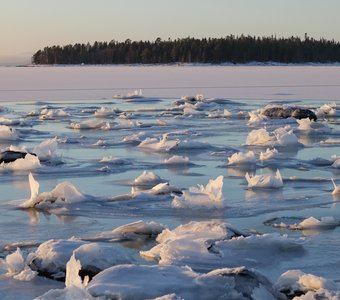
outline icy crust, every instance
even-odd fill
[[[283,186],[283,182],[282,177],[279,170],[278,169],[275,175],[271,174],[265,174],[250,176],[247,171],[245,177],[246,179],[248,184],[248,188],[282,188]]]
[[[75,186],[70,183],[66,181],[58,184],[52,191],[48,192],[44,192],[39,194],[39,182],[34,179],[34,178],[31,172],[28,177],[29,177],[29,182],[31,193],[31,197],[26,201],[19,206],[22,208],[38,208],[40,209],[57,207],[58,206],[62,206],[66,204],[70,204],[82,202],[88,199],[89,197],[80,192]]]
[[[291,224],[287,223],[286,223],[284,218],[276,218],[269,220],[264,223],[265,225],[269,225],[278,228],[286,228],[292,230],[302,230],[323,229],[333,229],[338,226],[339,226],[339,221],[335,220],[335,218],[330,216],[324,217],[322,217],[319,219],[316,218],[311,216],[311,217],[304,219],[300,222]]]
[[[119,248],[115,245],[109,244],[89,243],[79,240],[73,238],[68,240],[49,240],[40,245],[36,251],[29,254],[27,259],[29,267],[40,274],[40,275],[59,280],[65,279],[66,265],[72,255],[81,262],[84,275],[90,275],[91,277],[101,271],[114,265],[131,263],[132,259]]]
[[[130,165],[133,163],[130,160],[121,158],[119,157],[109,156],[105,156],[98,162],[102,163],[106,163],[114,165]]]
[[[175,294],[179,297],[185,299],[233,299],[237,300],[254,299],[261,300],[256,296],[260,290],[262,295],[266,295],[266,299],[271,300],[277,299],[277,295],[273,290],[268,280],[258,273],[244,268],[227,269],[220,269],[204,274],[197,273],[188,267],[164,266],[123,265],[121,266],[115,266],[105,270],[93,278],[86,288],[89,293],[95,297],[103,297],[113,299],[151,299],[171,294]],[[126,278],[129,278],[129,282],[126,282]]]
[[[198,185],[198,187],[190,187],[188,191],[183,191],[181,196],[175,196],[171,204],[173,208],[215,208],[222,207],[224,199],[223,194],[223,184],[224,176],[219,176],[214,180],[210,180],[206,186]]]
[[[260,267],[265,268],[274,263],[278,263],[283,259],[291,259],[303,253],[304,249],[301,240],[291,239],[286,236],[281,236],[277,234],[250,235],[241,232],[232,228],[227,224],[219,221],[206,221],[204,222],[191,222],[185,225],[181,225],[173,230],[165,229],[157,238],[158,245],[152,248],[148,251],[141,251],[140,253],[143,258],[156,260],[161,265],[187,265],[202,269],[211,269],[222,264],[229,267],[234,267],[244,265],[247,267]],[[268,257],[272,258],[268,262]]]
[[[253,151],[249,151],[245,153],[241,152],[238,152],[233,154],[229,157],[228,158],[228,165],[247,164],[252,164],[256,163],[256,157],[254,152]]]
[[[0,125],[0,140],[7,140],[11,141],[19,139],[18,138],[18,134],[17,136],[16,130],[6,125]]]
[[[298,300],[299,299],[308,300],[319,299],[332,300],[336,300],[340,299],[340,294],[339,290],[337,286],[333,281],[320,277],[310,274],[305,273],[300,270],[290,270],[282,274],[275,285],[276,290],[284,294],[290,299]]]
[[[24,158],[19,158],[12,162],[7,162],[9,163],[2,162],[0,165],[0,171],[29,171],[37,169],[41,167],[40,161],[38,157],[29,153],[27,153]]]
[[[263,146],[269,146],[274,147],[278,146],[283,147],[297,147],[302,145],[298,141],[297,136],[293,133],[293,129],[288,125],[287,126],[278,128],[274,130],[271,134],[264,128],[253,130],[248,134],[246,141],[246,145]]]

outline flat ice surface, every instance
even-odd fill
[[[162,248],[161,259],[182,268],[181,262],[189,263],[194,272],[206,273],[221,267],[240,267],[239,262],[260,271],[274,284],[285,271],[298,269],[302,272],[340,283],[340,229],[338,225],[340,220],[339,194],[331,195],[334,188],[331,178],[340,187],[340,172],[338,167],[340,139],[340,66],[62,66],[57,67],[0,67],[0,117],[13,131],[0,131],[0,149],[36,152],[39,161],[33,169],[17,160],[14,167],[5,163],[0,164],[0,259],[12,254],[8,259],[27,267],[22,261],[30,253],[34,253],[41,244],[52,239],[65,241],[73,237],[89,242],[103,243],[106,250],[113,243],[136,265],[158,265],[159,261],[146,259],[139,254]],[[29,270],[15,279],[0,268],[0,299],[33,299],[52,289],[64,288],[63,283],[32,274]],[[208,231],[204,233],[204,240],[192,239],[195,227],[183,238],[168,242],[156,240],[157,234],[164,226],[170,231],[181,225],[212,220],[230,224],[234,228],[254,236],[228,240],[214,236]],[[171,203],[180,190],[188,192],[189,187],[203,186],[219,176],[223,176],[223,205],[173,207]],[[297,105],[318,112],[324,107],[315,127],[303,120],[304,128],[293,119],[271,120],[259,117],[256,122],[249,122],[249,113],[268,105]],[[39,184],[39,194],[52,191],[61,183],[67,181],[86,197],[83,201],[69,201],[65,192],[49,198],[48,205],[35,205],[27,210],[19,206],[30,198],[29,171]],[[261,139],[265,131],[273,140],[288,124],[295,142],[274,144],[277,153],[263,155],[272,144],[247,145],[247,136],[254,130],[258,130]],[[283,179],[283,188],[248,188],[245,175],[275,174],[278,169]],[[159,224],[156,231],[145,230],[119,235],[114,228],[140,220],[152,224]],[[290,226],[304,221],[333,220],[332,226],[301,226],[296,230]],[[228,158],[237,153],[249,153],[255,153],[250,159],[229,164]],[[113,98],[116,94],[126,95],[140,89],[144,97],[119,99]],[[155,142],[147,147],[138,147],[144,140]],[[287,251],[296,242],[299,251]],[[96,248],[91,252],[100,257],[101,248]],[[71,124],[101,124],[97,126],[77,126]],[[172,147],[158,147],[161,140]],[[327,115],[326,107],[335,107],[333,111]],[[181,253],[191,253],[183,260]],[[204,255],[210,258],[202,265]],[[160,182],[161,186],[155,191],[154,186]],[[23,257],[16,252],[18,246]]]

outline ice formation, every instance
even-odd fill
[[[259,159],[262,161],[274,159],[278,157],[279,157],[279,152],[276,150],[278,149],[272,148],[273,149],[267,148],[265,152],[262,152],[261,150],[260,154]]]
[[[104,122],[96,120],[86,120],[88,121],[84,121],[77,123],[72,123],[70,124],[70,128],[75,129],[95,129],[108,130],[111,128],[111,124],[107,122]]]
[[[334,300],[340,298],[340,293],[337,288],[336,284],[330,280],[310,274],[305,273],[300,270],[289,270],[282,274],[275,285],[275,288],[280,292],[286,295],[291,299],[297,300],[299,299],[303,300],[314,299],[325,299]]]
[[[169,151],[173,149],[178,146],[179,141],[177,140],[169,140],[168,135],[169,134],[163,134],[162,138],[161,139],[155,138],[147,138],[141,142],[138,146],[139,148],[148,149],[156,151]]]
[[[51,109],[45,108],[40,111],[40,119],[49,119],[65,117],[71,116],[69,114],[62,109]]]
[[[332,192],[332,195],[339,195],[340,193],[340,186],[337,186],[335,183],[334,179],[332,179],[333,186],[334,188]]]
[[[122,158],[111,156],[105,156],[98,162],[102,163],[106,163],[116,165],[129,165],[133,163],[130,160]]]
[[[87,289],[90,294],[96,297],[116,298],[127,299],[151,299],[174,293],[181,298],[189,300],[198,299],[228,299],[232,300],[251,299],[255,299],[260,300],[255,295],[260,292],[265,296],[267,300],[275,300],[277,296],[270,283],[265,277],[257,272],[249,270],[245,268],[223,269],[217,269],[205,274],[196,273],[190,267],[163,266],[125,265],[113,267],[105,270],[99,274],[88,284]],[[127,275],[129,278],[129,284],[125,283]]]
[[[203,221],[201,222],[192,222],[179,226],[173,230],[166,229],[158,236],[156,240],[158,244],[149,250],[140,252],[143,257],[156,260],[162,265],[191,265],[201,269],[205,268],[209,269],[224,264],[231,267],[234,267],[242,265],[254,267],[255,266],[265,268],[269,264],[267,257],[271,256],[271,263],[277,263],[284,258],[289,257],[290,259],[303,251],[303,247],[299,241],[275,234],[252,235],[246,234],[232,228],[228,225],[219,221]],[[246,251],[241,251],[241,249],[246,249]]]
[[[256,175],[252,176],[247,173],[246,173],[245,177],[247,181],[249,189],[250,188],[279,188],[283,187],[283,182],[282,177],[279,170],[278,169],[275,175],[270,174],[266,174]]]
[[[14,161],[6,163],[4,162],[3,161],[0,165],[0,172],[1,170],[10,171],[29,171],[37,169],[41,167],[39,158],[33,154],[27,153],[24,158],[19,158]]]
[[[159,176],[153,172],[151,171],[143,171],[142,174],[133,180],[133,185],[140,186],[149,186],[151,187],[156,185],[165,181]]]
[[[91,276],[100,272],[100,271],[117,264],[128,264],[132,262],[132,258],[120,248],[115,245],[110,244],[88,243],[74,238],[67,240],[49,240],[41,244],[36,251],[29,254],[27,259],[30,268],[48,277],[56,279],[61,279],[65,277],[66,265],[72,255],[81,262],[83,272]]]
[[[18,138],[17,134],[15,129],[7,126],[8,125],[0,125],[0,140],[7,140],[11,141],[19,139]]]
[[[249,145],[272,145],[274,141],[274,137],[270,136],[266,129],[264,128],[260,128],[262,129],[253,130],[249,133],[246,140],[246,144]]]
[[[94,116],[96,117],[100,117],[104,118],[105,117],[109,117],[111,118],[116,116],[117,112],[119,112],[120,111],[114,108],[110,108],[102,107],[100,109],[95,111]]]
[[[210,180],[206,186],[198,185],[198,187],[190,187],[188,191],[183,191],[183,194],[180,196],[175,196],[171,204],[175,208],[187,208],[185,207],[194,208],[213,208],[222,207],[224,199],[222,190],[223,186],[223,182],[224,176],[219,176],[214,180]]]
[[[56,139],[56,137],[52,139],[48,139],[43,141],[33,149],[33,153],[34,153],[38,156],[41,161],[44,161],[56,158],[56,151],[58,147],[57,137]]]
[[[304,118],[306,119],[296,120],[298,122],[299,126],[298,125],[298,130],[310,132],[321,133],[327,133],[331,131],[331,128],[327,125],[329,124],[325,123],[316,122],[313,120],[308,119],[310,118]]]
[[[58,184],[52,191],[39,194],[39,184],[33,176],[31,172],[28,177],[29,177],[29,181],[31,193],[30,199],[21,204],[21,208],[46,208],[60,205],[77,203],[80,202],[85,201],[87,197],[82,193],[74,186],[70,183],[66,181]]]
[[[319,219],[311,216],[311,217],[304,219],[300,222],[294,222],[296,223],[289,222],[288,221],[281,218],[276,218],[266,221],[265,224],[268,225],[278,228],[286,228],[292,230],[308,230],[329,229],[333,229],[338,226],[339,226],[339,221],[335,220],[335,218],[330,216],[324,217],[319,218]]]
[[[189,157],[185,156],[181,156],[176,155],[169,157],[170,158],[164,160],[164,163],[168,165],[182,165],[189,164],[190,160],[189,161]]]
[[[22,281],[30,281],[34,278],[35,278],[37,274],[38,273],[30,269],[26,262],[20,249],[21,248],[16,248],[18,249],[14,252],[6,256],[5,259],[0,259],[0,267],[4,268],[7,273],[5,274],[7,277],[11,277],[17,280]]]
[[[241,152],[234,153],[232,156],[228,157],[228,165],[247,164],[254,164],[256,161],[256,157],[254,152],[253,151],[249,151],[245,153]]]

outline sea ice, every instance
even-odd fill
[[[1,170],[10,171],[29,171],[37,169],[41,167],[39,158],[36,156],[29,153],[27,153],[24,158],[19,158],[14,161],[6,163],[4,162],[3,161],[0,165],[0,172]]]
[[[156,151],[165,152],[169,151],[178,146],[179,140],[169,140],[168,135],[169,134],[163,134],[162,138],[161,139],[155,138],[147,138],[141,142],[138,146],[139,148],[148,149]]]
[[[15,129],[10,127],[6,125],[0,125],[0,140],[7,140],[11,141],[19,139],[18,138],[17,134]]]
[[[279,157],[279,152],[276,150],[278,149],[272,148],[273,149],[267,148],[265,152],[262,152],[261,150],[260,154],[259,159],[262,161],[274,159],[278,157]]]
[[[168,165],[186,165],[190,163],[189,157],[185,156],[181,156],[176,155],[169,157],[170,158],[164,160],[164,163]]]

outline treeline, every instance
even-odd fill
[[[283,38],[269,37],[237,36],[231,35],[224,38],[207,38],[199,39],[191,38],[162,40],[158,38],[154,41],[132,41],[128,39],[124,42],[110,41],[112,42],[99,42],[61,46],[46,47],[42,50],[37,51],[32,58],[32,63],[37,64],[137,64],[199,63],[211,63],[216,64],[228,62],[233,63],[266,62],[293,63],[303,63],[310,62],[321,63],[340,62],[340,43],[333,40],[319,39],[314,39],[305,35],[304,39],[297,37]]]

